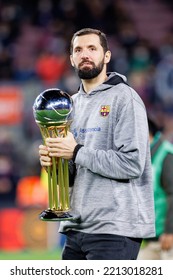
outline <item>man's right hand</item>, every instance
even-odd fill
[[[42,145],[40,145],[39,148],[40,162],[41,166],[46,168],[47,167],[52,165],[52,159],[49,155],[48,148],[46,146]]]

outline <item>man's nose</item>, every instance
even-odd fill
[[[82,50],[81,55],[82,58],[88,58],[89,56],[88,50]]]

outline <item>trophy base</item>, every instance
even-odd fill
[[[70,220],[75,221],[79,219],[80,217],[79,215],[75,215],[75,214],[69,211],[65,212],[66,211],[59,211],[59,212],[56,210],[47,209],[47,210],[42,211],[39,216],[40,220],[45,221],[63,221]]]

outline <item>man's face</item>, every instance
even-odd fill
[[[107,60],[105,60],[105,55],[102,47],[100,43],[99,37],[95,34],[86,34],[88,35],[78,36],[74,39],[73,48],[73,52],[71,56],[70,57],[72,66],[74,67],[80,79],[92,79],[98,76],[102,71],[104,67],[107,62]]]

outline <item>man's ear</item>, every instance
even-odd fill
[[[70,61],[72,66],[74,67],[74,64],[73,59],[71,54],[70,57]]]
[[[104,61],[106,64],[110,62],[111,57],[111,53],[112,52],[108,51],[105,53],[105,57]]]

